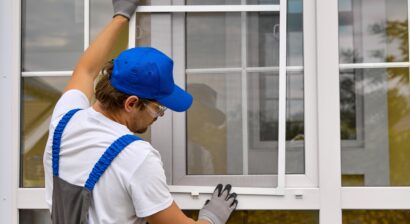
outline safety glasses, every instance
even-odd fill
[[[153,118],[162,117],[167,109],[168,108],[164,106],[156,103],[157,102],[149,101],[152,103],[146,102],[148,101],[143,101],[144,106],[145,106],[150,114]],[[155,109],[152,107],[155,106]]]

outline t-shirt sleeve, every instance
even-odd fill
[[[143,218],[151,215],[163,210],[167,208],[172,205],[173,200],[172,196],[166,183],[166,178],[161,159],[158,152],[150,152],[147,156],[144,161],[134,173],[131,178],[129,188],[132,199],[137,216]]]
[[[53,120],[60,117],[61,116],[71,110],[76,108],[83,109],[90,107],[90,103],[88,99],[84,93],[79,90],[75,89],[71,89],[63,94],[57,102],[53,112],[52,119]]]

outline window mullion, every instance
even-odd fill
[[[285,179],[286,157],[286,95],[286,89],[287,85],[286,74],[286,45],[287,17],[287,1],[281,1],[280,8],[280,33],[279,66],[279,107],[278,128],[279,126],[278,135],[278,184],[277,186],[278,190],[283,190],[285,187]]]
[[[86,50],[88,48],[90,40],[90,0],[84,0],[84,50]]]
[[[154,12],[158,13],[169,12],[227,12],[250,12],[277,11],[277,13],[280,9],[279,5],[165,5],[163,6],[139,6],[136,11],[139,12],[149,12],[153,13]]]
[[[241,63],[242,67],[241,71],[242,95],[242,153],[243,159],[242,169],[243,175],[249,175],[249,154],[248,156],[249,145],[248,138],[249,140],[248,133],[249,126],[248,123],[248,101],[247,74],[246,70],[247,66],[247,25],[246,20],[247,22],[246,16],[247,16],[246,12],[241,12]]]

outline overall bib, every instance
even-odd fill
[[[52,151],[53,183],[52,206],[52,224],[88,224],[88,214],[92,196],[92,191],[95,185],[117,155],[129,144],[137,140],[141,140],[141,138],[130,134],[122,136],[113,142],[106,150],[94,166],[84,186],[78,186],[67,182],[59,177],[59,157],[62,134],[66,126],[75,113],[81,109],[73,109],[64,115],[58,124],[54,132],[53,138]]]

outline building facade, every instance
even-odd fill
[[[138,46],[152,46],[160,49],[174,59],[174,75],[176,83],[186,88],[194,97],[193,107],[186,113],[173,113],[169,111],[142,136],[160,151],[171,191],[180,207],[194,217],[217,183],[231,183],[238,194],[239,207],[229,223],[278,223],[327,224],[410,223],[410,138],[410,80],[409,37],[408,33],[410,5],[408,0],[176,0],[141,0],[141,4],[112,55],[113,59],[123,49]],[[53,108],[71,74],[77,59],[101,29],[112,17],[111,1],[91,0],[57,0],[18,1],[6,0],[0,2],[0,97],[2,105],[0,112],[0,223],[47,223],[49,216],[44,199],[44,175],[42,157],[48,134],[48,126]]]

